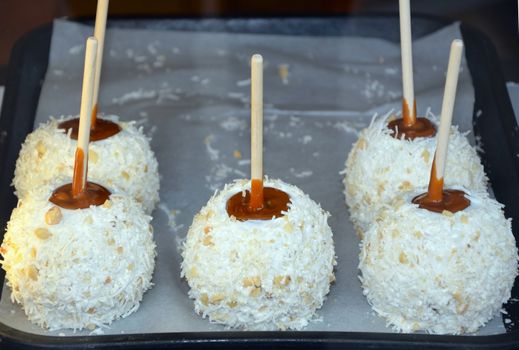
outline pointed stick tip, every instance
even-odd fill
[[[251,59],[252,62],[257,63],[261,63],[263,60],[262,55],[258,54],[254,54]]]
[[[464,48],[463,47],[464,45],[462,40],[460,39],[455,39],[453,40],[451,45],[454,47]]]

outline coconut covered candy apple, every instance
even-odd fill
[[[31,322],[51,330],[66,328],[77,329],[92,329],[106,325],[119,318],[127,316],[137,309],[145,291],[150,288],[156,253],[152,234],[151,219],[133,198],[124,193],[87,180],[88,150],[92,97],[93,66],[95,62],[96,39],[88,38],[87,44],[80,127],[72,183],[64,183],[58,178],[48,187],[44,186],[31,190],[18,203],[11,216],[1,248],[2,267],[6,272],[7,285],[11,288],[11,300],[20,304]]]
[[[195,217],[189,230],[183,249],[182,275],[190,286],[189,297],[194,299],[195,311],[213,322],[236,328],[250,330],[274,330],[301,329],[307,325],[322,305],[334,279],[335,255],[331,229],[327,223],[328,213],[299,189],[280,180],[264,180],[262,165],[262,57],[255,54],[252,59],[252,147],[251,166],[252,180],[237,180],[213,196]]]
[[[451,65],[458,69],[462,46],[460,41],[454,41],[452,47],[436,155],[432,168],[427,193],[405,193],[395,198],[391,204],[382,209],[368,231],[362,243],[359,266],[364,293],[375,311],[397,330],[407,332],[422,330],[431,333],[448,334],[459,334],[475,332],[500,312],[502,305],[510,298],[512,286],[517,275],[518,254],[510,220],[504,217],[501,205],[484,193],[470,193],[459,188],[444,189],[443,180],[446,167],[447,148],[457,74],[451,74]]]

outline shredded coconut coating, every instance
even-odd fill
[[[290,196],[291,204],[287,213],[278,219],[239,221],[227,214],[226,204],[230,196],[250,188],[250,180],[237,180],[212,197],[207,204],[195,217],[189,230],[182,254],[183,258],[181,276],[186,278],[190,286],[189,297],[194,299],[195,311],[212,322],[247,330],[272,330],[301,329],[307,325],[322,305],[334,279],[333,269],[336,264],[332,232],[327,222],[328,214],[298,188],[280,181],[267,179],[264,185],[282,190]]]
[[[436,137],[428,138],[417,138],[411,141],[402,139],[396,139],[391,136],[387,124],[391,114],[378,118],[374,117],[369,127],[363,130],[348,156],[346,163],[344,183],[346,202],[350,211],[350,217],[360,238],[362,238],[381,206],[390,202],[393,197],[399,193],[411,191],[417,188],[426,187],[428,183],[436,146]],[[444,182],[447,187],[458,185],[477,191],[486,191],[487,178],[479,158],[475,150],[469,143],[465,135],[460,133],[456,126],[452,126],[450,134],[446,170]],[[437,119],[430,113],[427,117],[437,126]]]
[[[149,140],[143,133],[141,128],[136,128],[133,122],[118,122],[116,116],[102,117],[118,123],[122,130],[117,134],[106,139],[89,143],[89,158],[88,175],[90,181],[109,186],[118,188],[127,193],[141,203],[148,214],[152,212],[159,199],[159,186],[158,163],[154,154],[149,145]],[[69,138],[62,129],[57,128],[60,121],[71,119],[62,117],[58,120],[52,118],[28,135],[22,147],[16,163],[15,176],[13,182],[18,198],[22,198],[32,189],[47,186],[55,179],[62,177],[71,177],[73,172],[74,158],[77,142]]]
[[[47,200],[50,195],[49,190],[30,191],[25,198],[19,200],[17,208],[13,210],[0,251],[3,256],[2,267],[6,272],[7,284],[11,289],[11,300],[20,304],[30,321],[49,330],[68,328],[80,330],[86,328],[91,330],[106,325],[119,318],[127,316],[137,310],[144,292],[150,288],[156,253],[149,216],[144,213],[141,206],[132,198],[122,194],[112,194],[104,205],[85,209],[69,210],[58,207]]]
[[[517,275],[518,256],[514,237],[511,230],[511,220],[504,217],[501,205],[486,194],[475,194],[468,197],[472,204],[464,210],[453,214],[449,212],[433,213],[409,202],[416,193],[394,199],[392,204],[382,209],[370,228],[361,244],[360,262],[361,280],[364,292],[373,309],[398,331],[409,332],[420,330],[441,334],[459,334],[475,332],[500,312],[502,305],[510,298],[512,286]]]

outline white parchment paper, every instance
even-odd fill
[[[180,260],[179,247],[186,234],[193,217],[215,191],[231,180],[248,176],[250,164],[249,128],[250,56],[256,52],[264,56],[265,144],[264,168],[269,177],[282,179],[300,187],[332,214],[329,222],[333,230],[338,262],[335,282],[325,304],[307,330],[330,331],[391,332],[383,320],[374,314],[363,295],[357,276],[359,242],[349,221],[343,195],[340,171],[359,130],[368,124],[374,113],[385,113],[391,109],[399,110],[401,103],[401,77],[399,45],[375,38],[291,36],[120,29],[111,29],[107,31],[100,98],[100,111],[118,115],[124,120],[138,120],[152,140],[151,145],[159,160],[161,177],[161,202],[153,214],[158,254],[153,289],[146,293],[140,308],[136,313],[94,333],[113,334],[218,331],[226,328],[210,323],[194,313],[192,301],[187,297],[188,284],[180,278]],[[58,19],[54,24],[49,65],[39,103],[35,126],[53,116],[78,114],[79,109],[85,38],[93,33],[91,27]],[[419,114],[423,115],[429,107],[434,114],[439,114],[451,39],[462,37],[455,24],[415,41],[414,47],[415,87]],[[0,323],[31,333],[70,336],[86,334],[90,332],[48,332],[30,323],[19,306],[11,303],[9,289],[4,286],[0,307]],[[463,130],[470,130],[474,97],[470,76],[464,60],[456,100],[454,121]],[[504,333],[501,318],[497,317],[478,334]],[[288,76],[279,73],[288,70]]]

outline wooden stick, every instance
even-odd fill
[[[441,201],[443,197],[443,181],[447,156],[449,136],[457,87],[458,78],[463,48],[463,42],[458,39],[452,41],[450,53],[446,81],[441,112],[441,117],[439,129],[437,135],[437,145],[434,159],[431,171],[431,176],[428,191],[428,196],[430,200],[437,201]]]
[[[413,73],[412,43],[411,32],[410,5],[410,0],[399,0],[400,33],[401,47],[402,73],[403,88],[402,115],[404,121],[404,125],[409,126],[413,125],[416,121],[416,112],[414,92]]]
[[[102,66],[104,45],[105,37],[107,16],[108,10],[109,0],[98,0],[97,7],[95,24],[94,33],[94,37],[98,40],[98,45],[96,61],[97,62],[95,72],[95,79],[93,96],[93,100],[92,119],[91,128],[94,129],[96,125],[98,105],[98,101],[100,81],[101,70]]]
[[[72,193],[75,198],[85,189],[87,181],[88,155],[88,145],[89,143],[92,109],[96,59],[98,44],[96,37],[88,37],[86,46],[84,70],[80,112],[80,118],[76,153],[72,186]]]
[[[251,57],[251,177],[252,183],[250,205],[251,209],[260,210],[263,206],[263,60],[261,55],[256,54]]]

